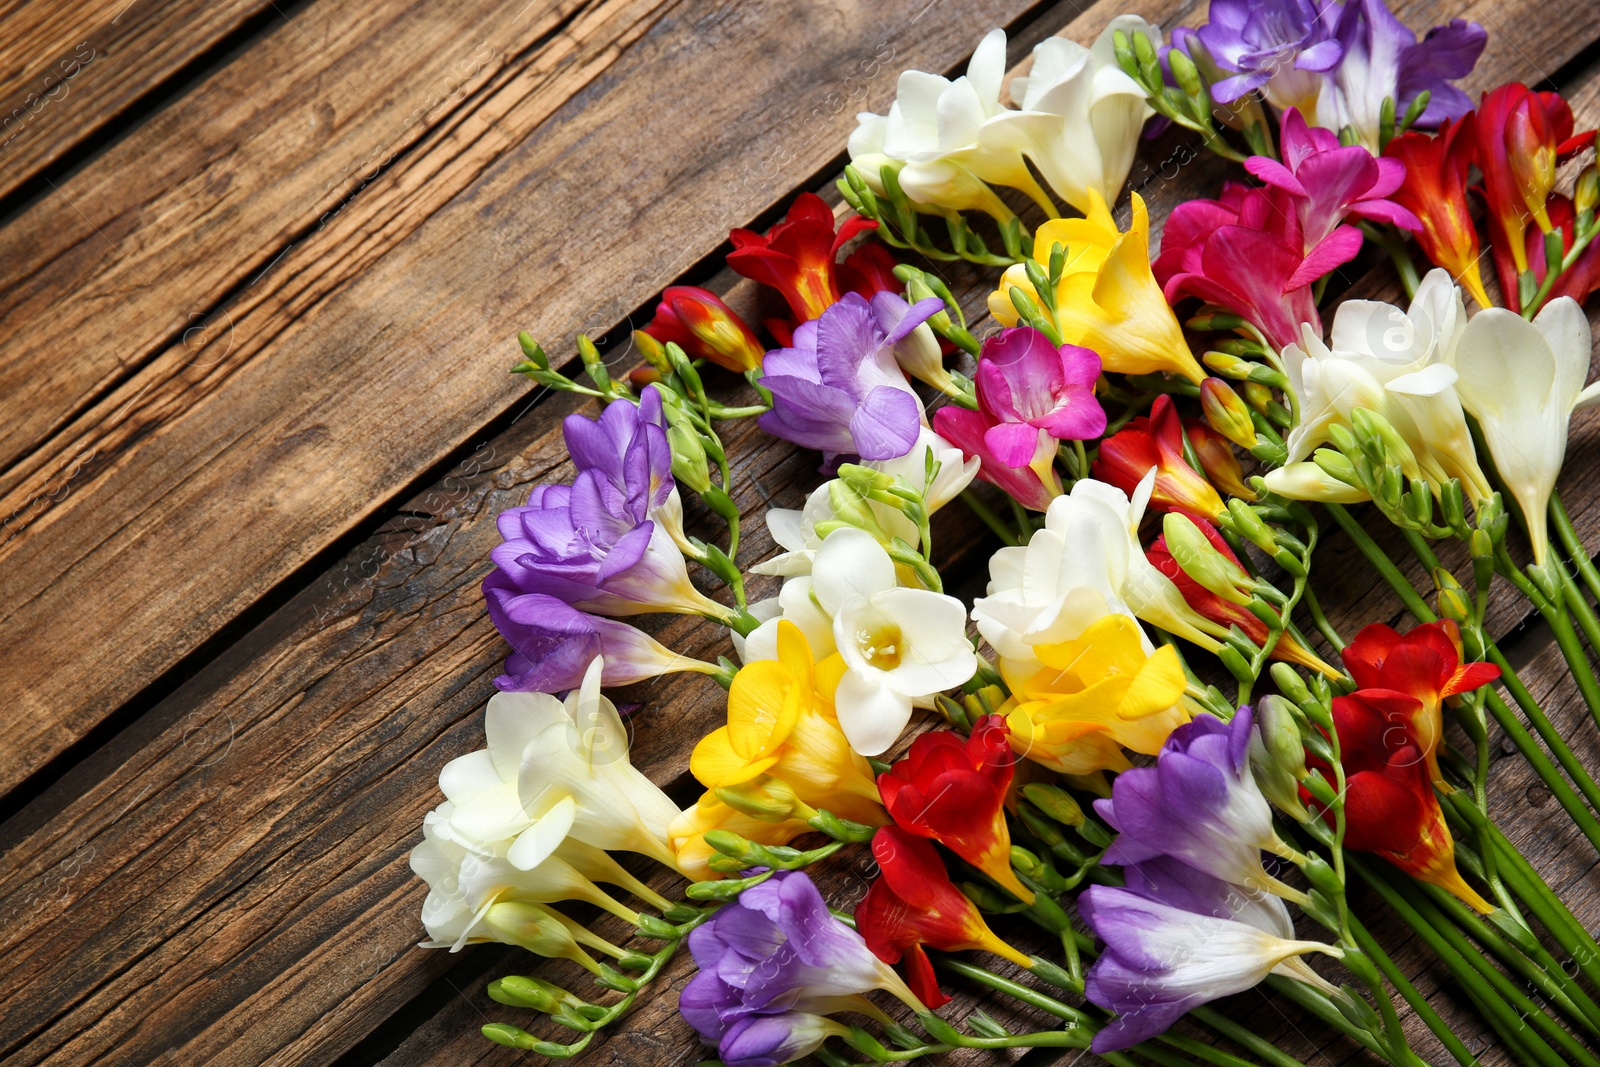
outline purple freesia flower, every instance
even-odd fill
[[[487,597],[491,590],[551,596],[582,610],[617,616],[658,611],[704,614],[724,620],[730,611],[696,591],[689,579],[682,552],[681,506],[671,473],[671,454],[664,430],[660,394],[652,387],[644,391],[637,405],[627,401],[612,402],[595,422],[576,414],[565,419],[562,430],[578,473],[571,485],[535,486],[525,506],[502,512],[496,520],[504,542],[490,553],[496,567],[482,583]]]
[[[1165,855],[1225,882],[1303,900],[1302,894],[1267,874],[1260,855],[1264,849],[1285,856],[1295,855],[1274,831],[1270,806],[1254,780],[1248,757],[1252,717],[1249,707],[1242,708],[1228,724],[1206,713],[1173,731],[1152,767],[1133,768],[1117,776],[1111,798],[1096,801],[1096,809],[1120,833],[1104,856],[1106,864],[1142,865]]]
[[[556,597],[537,593],[519,594],[505,588],[484,588],[489,616],[512,649],[503,674],[494,680],[501,691],[557,693],[580,687],[589,664],[597,657],[604,657],[603,685],[609,687],[629,684],[675,671],[716,672],[715,665],[674,653],[631,624],[582,612]]]
[[[886,460],[905,455],[915,443],[922,420],[922,405],[895,360],[895,346],[945,305],[935,296],[910,305],[892,293],[876,293],[871,302],[852,292],[827,308],[820,317],[796,327],[792,346],[767,353],[762,384],[773,393],[773,408],[758,419],[760,427],[774,436],[821,451],[829,465],[840,455],[856,455],[865,460]]]
[[[1212,85],[1212,95],[1218,103],[1230,103],[1258,89],[1277,107],[1304,106],[1315,102],[1325,79],[1323,75],[1338,65],[1342,54],[1341,42],[1335,38],[1325,8],[1338,6],[1307,0],[1211,0],[1208,23],[1194,32],[1219,68],[1236,73]],[[1174,46],[1182,47],[1188,36],[1174,33]]]
[[[1362,146],[1343,146],[1332,130],[1308,126],[1298,109],[1291,108],[1283,113],[1280,124],[1281,163],[1268,157],[1255,156],[1246,161],[1246,169],[1266,183],[1290,194],[1299,219],[1305,258],[1291,282],[1296,285],[1307,284],[1354,258],[1362,246],[1362,235],[1356,227],[1345,222],[1348,215],[1388,223],[1415,233],[1422,229],[1421,221],[1409,210],[1387,199],[1405,180],[1405,165],[1395,158],[1376,158]]]
[[[1459,18],[1433,29],[1421,40],[1392,14],[1381,0],[1349,0],[1339,13],[1335,31],[1343,56],[1333,77],[1337,93],[1324,93],[1316,113],[1319,124],[1336,130],[1348,125],[1355,129],[1364,146],[1375,152],[1379,149],[1380,112],[1385,97],[1394,97],[1396,117],[1402,116],[1420,93],[1428,90],[1431,99],[1415,125],[1433,129],[1445,121],[1457,119],[1473,108],[1471,99],[1450,81],[1470,74],[1488,39],[1482,26]]]
[[[1045,335],[1029,327],[1013,327],[984,342],[974,381],[979,405],[996,423],[984,432],[985,443],[1000,463],[1017,469],[1032,463],[1041,448],[1053,449],[1053,440],[1084,440],[1097,437],[1106,430],[1106,415],[1092,393],[1101,370],[1101,359],[1092,350],[1074,345],[1053,346]]]
[[[803,1012],[790,1011],[774,1015],[748,1016],[733,1024],[722,1038],[719,1047],[719,1056],[725,1067],[775,1067],[800,1060],[816,1051],[829,1036],[846,1035],[851,1029],[824,1016]]]
[[[1079,914],[1105,947],[1085,978],[1085,997],[1118,1016],[1095,1036],[1090,1049],[1097,1054],[1124,1049],[1162,1033],[1193,1007],[1255,986],[1275,971],[1332,991],[1298,956],[1316,951],[1337,955],[1335,948],[1320,942],[1296,940],[1288,910],[1278,898],[1254,894],[1166,857],[1126,869],[1127,888],[1093,885],[1078,898]]]
[[[782,1020],[797,1013],[813,1016],[861,1007],[861,994],[874,988],[888,991],[916,1010],[926,1010],[895,973],[870,951],[860,935],[831,916],[819,891],[802,871],[779,871],[746,891],[689,934],[689,948],[699,970],[681,992],[679,1010],[707,1044],[717,1045],[725,1062],[733,1063],[730,1056],[783,1040],[780,1029],[797,1025]],[[737,1025],[759,1016],[780,1020],[769,1030]]]

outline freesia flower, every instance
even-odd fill
[[[880,293],[869,302],[854,293],[845,295],[815,320],[803,323],[794,331],[794,347],[775,350],[765,357],[763,384],[773,393],[773,408],[758,418],[762,429],[773,435],[822,452],[828,464],[842,454],[858,455],[867,460],[885,460],[905,455],[916,442],[923,419],[921,403],[895,361],[894,346],[945,305],[935,296],[909,307],[894,294]]]
[[[908,985],[929,1009],[936,1009],[951,999],[940,990],[924,946],[946,951],[985,950],[1026,968],[1032,966],[1032,959],[1003,941],[988,927],[972,902],[955,887],[933,845],[896,825],[881,828],[873,837],[872,848],[880,873],[855,910],[856,925],[870,949],[885,963],[905,963]]]
[[[1530,217],[1542,235],[1554,229],[1546,206],[1554,188],[1558,162],[1594,143],[1595,130],[1574,135],[1574,118],[1569,104],[1555,92],[1534,92],[1514,81],[1483,94],[1473,128],[1477,145],[1476,161],[1483,175],[1482,189],[1503,292],[1518,301],[1520,274],[1529,269],[1525,236]]]
[[[1257,155],[1246,161],[1246,169],[1264,182],[1290,194],[1297,212],[1307,262],[1300,267],[1300,275],[1316,278],[1355,257],[1363,243],[1360,231],[1345,221],[1351,217],[1386,223],[1413,233],[1422,227],[1416,215],[1391,199],[1405,179],[1405,167],[1395,159],[1376,157],[1360,146],[1343,146],[1334,132],[1320,127],[1309,127],[1299,110],[1291,108],[1282,115],[1280,126],[1281,161]]]
[[[1474,113],[1443,123],[1436,135],[1410,130],[1390,140],[1384,155],[1405,165],[1405,179],[1389,198],[1415,215],[1423,227],[1415,235],[1425,255],[1436,265],[1446,269],[1472,296],[1483,309],[1494,303],[1487,296],[1479,267],[1480,245],[1467,197],[1468,178],[1476,150]]]
[[[1223,627],[1237,627],[1258,646],[1263,645],[1268,635],[1268,627],[1262,620],[1241,605],[1227,601],[1202,585],[1184,571],[1171,554],[1164,534],[1155,540],[1146,552],[1147,559],[1177,586],[1187,603],[1202,615]],[[1281,633],[1273,647],[1271,658],[1301,665],[1317,671],[1333,680],[1341,674],[1303,646],[1290,633]],[[1248,582],[1249,578],[1226,540],[1211,523],[1196,519],[1195,524],[1216,552],[1236,573],[1240,583]]]
[[[1459,292],[1445,270],[1434,269],[1422,280],[1408,312],[1378,301],[1346,300],[1335,315],[1330,348],[1310,328],[1303,331],[1301,344],[1285,347],[1283,357],[1292,388],[1300,400],[1300,419],[1287,438],[1289,464],[1302,460],[1327,439],[1330,424],[1350,425],[1351,414],[1359,408],[1375,411],[1388,421],[1413,454],[1415,467],[1406,474],[1426,478],[1436,486],[1457,477],[1472,500],[1486,501],[1493,493],[1479,466],[1455,387],[1458,375],[1451,365],[1467,319]],[[1269,489],[1279,485],[1274,472],[1266,478]]]
[[[482,854],[502,854],[518,869],[532,869],[568,837],[601,849],[639,852],[672,867],[675,858],[667,842],[667,827],[680,813],[676,805],[628,760],[628,734],[612,702],[599,692],[604,663],[598,658],[591,663],[580,685],[562,701],[543,693],[499,693],[490,700],[484,719],[488,748],[451,761],[440,774],[441,788],[453,806],[447,821],[451,840]],[[508,842],[503,850],[492,842]]]
[[[878,778],[887,811],[899,827],[911,833],[940,842],[1026,903],[1032,903],[1035,894],[1020,882],[1010,864],[1011,844],[1003,807],[1015,766],[1004,721],[998,716],[986,716],[975,722],[970,736],[964,740],[949,730],[923,733],[913,741],[907,755]]]
[[[1233,74],[1211,85],[1211,94],[1218,103],[1230,104],[1258,90],[1277,108],[1312,111],[1327,79],[1322,76],[1337,65],[1343,50],[1332,32],[1333,26],[1312,0],[1213,0],[1209,8],[1208,23],[1193,31],[1218,67]],[[1182,46],[1188,36],[1174,33],[1174,47]]]
[[[875,825],[885,821],[869,763],[853,751],[831,705],[832,687],[837,685],[841,666],[835,658],[818,668],[803,634],[790,623],[779,623],[777,637],[778,659],[749,662],[736,674],[728,695],[728,724],[703,737],[691,755],[690,770],[708,789],[738,785],[764,774],[783,780],[804,803],[850,820]]]
[[[708,864],[718,853],[704,838],[712,830],[728,831],[755,843],[771,846],[784,845],[813,829],[799,817],[770,821],[739,811],[719,798],[714,790],[708,789],[669,826],[669,840],[675,853],[677,869],[693,882],[721,877]],[[885,820],[880,808],[876,822]]]
[[[840,299],[836,259],[841,248],[858,234],[875,229],[878,223],[852,214],[836,230],[833,212],[819,196],[806,191],[795,198],[784,219],[764,237],[746,229],[735,229],[728,234],[735,249],[726,258],[727,266],[740,275],[778,290],[788,303],[797,324],[819,318],[827,308]]]
[[[644,390],[637,405],[624,401],[610,403],[596,422],[575,414],[563,421],[563,434],[578,474],[571,485],[543,485],[534,487],[525,506],[502,511],[496,521],[504,542],[490,553],[496,568],[483,580],[484,593],[502,589],[507,595],[538,594],[553,596],[581,610],[606,615],[627,615],[658,611],[699,614],[724,621],[734,613],[697,591],[690,580],[680,545],[688,543],[682,531],[681,504],[671,472],[671,452],[664,429],[660,393],[652,386]]]
[[[1458,18],[1430,30],[1421,40],[1390,12],[1382,0],[1347,0],[1338,14],[1334,32],[1343,54],[1332,74],[1332,90],[1318,96],[1317,124],[1335,131],[1352,127],[1361,145],[1376,154],[1381,148],[1381,114],[1385,98],[1393,98],[1396,116],[1404,116],[1421,92],[1429,92],[1429,102],[1414,125],[1427,130],[1471,111],[1470,98],[1451,82],[1470,75],[1488,39],[1483,26]]]
[[[733,372],[740,373],[760,367],[764,350],[745,322],[716,295],[702,288],[690,286],[672,286],[664,290],[655,315],[643,331],[663,343],[677,343],[691,358],[705,359]]]
[[[1252,188],[1228,181],[1219,200],[1188,200],[1173,210],[1163,231],[1161,254],[1151,267],[1168,300],[1175,304],[1190,295],[1235,312],[1258,328],[1268,342],[1278,348],[1293,343],[1304,324],[1320,335],[1321,324],[1310,284],[1337,264],[1310,257],[1295,195],[1282,187]],[[1355,252],[1337,239],[1327,247],[1333,258]]]
[[[1183,419],[1181,424],[1193,451],[1201,464],[1202,472],[1214,487],[1227,495],[1247,501],[1256,500],[1255,494],[1244,482],[1243,468],[1228,438],[1214,429],[1205,420]],[[1210,391],[1202,389],[1203,402]],[[1219,381],[1213,377],[1208,383]]]
[[[1014,660],[1002,659],[1002,671],[1015,701],[1006,718],[1014,753],[1064,774],[1085,775],[1101,770],[1125,771],[1130,765],[1123,748],[1151,756],[1160,751],[1174,729],[1190,720],[1183,699],[1187,681],[1175,648],[1165,645],[1151,652],[1137,622],[1124,614],[1108,614],[1088,626],[1079,637],[1059,643],[1032,646],[1039,663],[1036,670],[1020,669]]]
[[[1095,801],[1096,809],[1119,834],[1103,858],[1108,864],[1133,865],[1167,855],[1225,882],[1297,900],[1302,895],[1267,873],[1260,858],[1263,850],[1286,858],[1297,855],[1273,829],[1271,808],[1254,779],[1248,757],[1252,720],[1250,708],[1242,708],[1229,724],[1204,713],[1173,731],[1152,767],[1137,767],[1122,772],[1114,780],[1112,798]]]
[[[1115,203],[1128,176],[1145,122],[1153,114],[1140,87],[1117,65],[1113,35],[1142,33],[1158,48],[1162,43],[1159,29],[1137,15],[1125,14],[1113,18],[1089,48],[1060,36],[1047,37],[1034,47],[1029,75],[1012,79],[1010,93],[1021,111],[1005,111],[987,121],[979,132],[980,144],[991,151],[1017,151],[1036,167],[1050,188],[1077,210],[1088,215],[1097,197],[1105,203]]]
[[[1033,256],[1047,270],[1054,245],[1061,244],[1069,250],[1057,292],[1054,319],[1064,343],[1091,349],[1100,356],[1104,370],[1123,374],[1170,373],[1198,383],[1206,377],[1184,339],[1182,329],[1151,271],[1149,256],[1149,217],[1144,201],[1137,193],[1131,194],[1132,222],[1128,232],[1119,232],[1103,197],[1092,189],[1085,219],[1053,219],[1041,225],[1034,237]],[[1023,264],[1009,267],[988,302],[992,315],[1005,326],[1016,326],[1019,317],[1009,294],[1015,286],[1033,293]]]
[[[1437,763],[1437,748],[1443,733],[1443,701],[1490,683],[1500,676],[1499,666],[1487,663],[1462,663],[1463,648],[1458,627],[1452,619],[1419,625],[1404,635],[1384,624],[1376,623],[1364,627],[1341,653],[1347,670],[1360,688],[1398,691],[1416,699],[1418,704],[1410,718],[1410,737],[1421,751],[1432,783],[1449,791]]]
[[[1106,947],[1086,975],[1085,994],[1090,1001],[1118,1015],[1096,1035],[1090,1047],[1097,1055],[1125,1049],[1162,1033],[1188,1011],[1216,999],[1254,987],[1272,973],[1284,974],[1332,994],[1334,989],[1299,958],[1314,951],[1338,957],[1339,949],[1325,943],[1297,939],[1288,911],[1278,898],[1249,892],[1167,858],[1125,868],[1126,889],[1094,884],[1078,898],[1079,914]]]
[[[922,495],[922,505],[930,516],[958,497],[978,473],[980,459],[965,457],[961,449],[923,425],[911,450],[901,457],[863,462],[865,468],[903,479]],[[828,482],[810,493],[802,510],[771,508],[764,515],[768,531],[783,553],[750,568],[754,573],[786,576],[809,574],[815,552],[823,540],[815,533],[818,524],[835,520]],[[900,510],[875,500],[864,502],[883,532],[906,541],[913,549],[920,548],[920,531]],[[931,479],[927,476],[930,459],[935,469]],[[802,625],[810,639],[812,632]]]
[[[837,263],[836,280],[841,293],[853,292],[869,300],[879,292],[888,292],[899,295],[905,287],[894,274],[894,269],[899,265],[893,254],[879,241],[869,239],[862,242],[856,249]]]
[[[1013,466],[1005,463],[989,448],[989,432],[1001,429],[1000,421],[985,411],[947,405],[934,411],[933,422],[935,430],[959,449],[973,463],[978,465],[977,477],[998,487],[1025,507],[1035,511],[1043,511],[1063,492],[1060,477],[1055,468],[1057,446],[1046,432],[1036,436],[1035,450],[1024,465]]]
[[[1157,472],[1149,503],[1159,512],[1177,510],[1195,517],[1216,518],[1225,508],[1216,490],[1204,476],[1188,465],[1183,452],[1184,426],[1169,395],[1161,393],[1152,403],[1149,416],[1139,416],[1102,443],[1092,470],[1093,477],[1131,494],[1151,469]]]
[[[816,603],[833,618],[834,640],[845,669],[834,697],[838,720],[856,753],[875,756],[888,748],[904,730],[914,705],[930,706],[933,695],[966,682],[976,669],[976,658],[965,634],[966,608],[954,598],[924,589],[899,588],[894,563],[879,542],[861,530],[845,527],[831,532],[816,553],[811,580]]]
[[[788,1011],[775,1014],[746,1017],[731,1025],[720,1041],[719,1058],[725,1067],[773,1067],[802,1060],[819,1049],[829,1036],[850,1035],[851,1028],[824,1016],[806,1012]]]
[[[986,35],[973,54],[966,75],[953,81],[917,70],[901,73],[896,100],[886,115],[861,113],[849,143],[851,160],[880,195],[883,166],[894,168],[898,183],[911,200],[931,210],[981,210],[1003,221],[1013,215],[989,186],[998,184],[1021,190],[1053,216],[1057,211],[1029,169],[1030,161],[1056,193],[1079,210],[1088,211],[1090,191],[1113,203],[1128,175],[1143,124],[1152,113],[1140,88],[1116,64],[1112,40],[1115,31],[1143,32],[1159,44],[1159,31],[1137,15],[1115,18],[1090,48],[1059,37],[1048,38],[1035,47],[1030,75],[1013,79],[1009,92],[1021,109],[1006,108],[999,100],[1005,65],[1005,32],[997,28]]]
[[[1365,502],[1371,499],[1365,491],[1331,476],[1315,461],[1298,461],[1268,472],[1264,479],[1271,492],[1289,499],[1318,501],[1344,504]]]
[[[1412,876],[1446,889],[1485,915],[1495,909],[1464,881],[1455,865],[1453,840],[1430,782],[1429,758],[1415,729],[1421,717],[1420,700],[1404,692],[1363,688],[1350,695],[1333,698],[1332,712],[1345,774],[1345,846],[1354,850],[1375,852]],[[1332,822],[1332,811],[1324,814]]]
[[[734,1029],[742,1021],[765,1018],[782,1020],[794,1013],[817,1015],[864,1008],[863,994],[873,989],[885,990],[919,1013],[925,1007],[891,968],[875,956],[858,933],[832,917],[816,885],[801,871],[779,871],[746,890],[688,935],[689,947],[699,972],[683,987],[678,1010],[707,1044],[717,1046],[724,1059],[751,1051],[737,1036],[746,1032]],[[764,1036],[762,1047],[784,1044]]]
[[[1019,672],[1038,662],[1033,646],[1072,640],[1109,612],[1133,616],[1213,651],[1220,645],[1204,629],[1215,625],[1191,609],[1171,581],[1146,560],[1136,533],[1155,481],[1153,472],[1138,484],[1131,499],[1117,488],[1091,478],[1079,480],[1068,495],[1058,497],[1047,509],[1045,528],[1035,532],[1026,547],[1004,547],[991,556],[988,595],[974,602],[972,616],[982,637]]]
[[[1543,564],[1548,556],[1547,507],[1565,456],[1570,413],[1600,401],[1600,386],[1583,387],[1590,363],[1591,336],[1587,317],[1574,299],[1562,296],[1548,302],[1531,323],[1510,310],[1484,308],[1468,324],[1455,351],[1456,390],[1464,407],[1478,421],[1500,479],[1522,511],[1530,534],[1535,562]]]
[[[606,686],[625,685],[675,671],[716,672],[717,666],[672,652],[634,625],[578,611],[557,597],[541,594],[517,594],[501,587],[484,590],[489,616],[512,649],[503,674],[495,679],[495,686],[504,691],[558,693],[579,687],[590,662],[603,661],[605,672],[601,683]]]
[[[1056,440],[1089,440],[1100,436],[1106,428],[1106,415],[1092,394],[1102,366],[1097,355],[1088,349],[1067,345],[1057,348],[1041,333],[1029,327],[1007,328],[984,342],[975,373],[976,396],[983,411],[996,421],[985,433],[985,445],[998,461],[1014,469],[1031,464],[1043,448],[1053,454]]]

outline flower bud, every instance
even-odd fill
[[[1380,449],[1386,465],[1397,465],[1405,471],[1416,471],[1418,467],[1415,455],[1411,447],[1387,419],[1371,409],[1357,408],[1351,413],[1351,425],[1357,437],[1357,441],[1363,449],[1374,448]]]
[[[704,493],[711,485],[708,457],[700,433],[684,421],[676,421],[669,424],[666,434],[671,453],[671,467],[673,475],[677,482],[698,493]]]
[[[542,957],[570,959],[593,971],[598,965],[577,943],[565,924],[549,909],[537,903],[511,901],[493,904],[484,915],[484,923],[505,943],[516,945]]]
[[[1022,793],[1027,800],[1058,822],[1073,827],[1078,827],[1084,825],[1085,817],[1080,805],[1072,795],[1058,786],[1042,783],[1031,783],[1022,787]]]
[[[893,351],[896,362],[906,374],[948,395],[953,395],[957,390],[954,380],[943,364],[943,354],[939,343],[928,322],[922,322],[905,337],[894,345]]]
[[[642,330],[635,330],[632,335],[635,348],[651,369],[661,376],[671,373],[671,365],[662,342]]]
[[[714,790],[718,799],[740,813],[764,822],[779,823],[792,818],[808,820],[818,813],[799,799],[790,785],[781,779],[763,775],[752,780]],[[717,848],[716,843],[708,833],[707,841]]]
[[[1600,202],[1600,169],[1592,162],[1579,174],[1574,191],[1574,209],[1580,215],[1594,211]]]
[[[1249,410],[1234,390],[1219,378],[1209,376],[1200,385],[1200,396],[1203,412],[1207,423],[1221,435],[1241,447],[1248,449],[1255,444],[1257,435]]]
[[[1274,553],[1279,549],[1272,529],[1246,501],[1239,499],[1228,500],[1228,526],[1238,535],[1243,537],[1266,552]]]
[[[745,322],[716,295],[702,288],[690,286],[674,286],[666,288],[652,320],[643,331],[664,343],[677,343],[691,358],[704,359],[733,372],[742,373],[760,367],[765,351]]]
[[[1227,378],[1242,381],[1248,380],[1252,369],[1256,364],[1239,356],[1215,350],[1204,352],[1202,359],[1206,367]]]
[[[1438,613],[1440,617],[1449,619],[1461,626],[1468,626],[1473,618],[1473,609],[1464,589],[1450,571],[1442,567],[1434,569],[1433,576],[1437,592]]]
[[[565,989],[542,979],[519,976],[508,976],[490,983],[488,990],[489,997],[499,1003],[514,1007],[526,1008],[550,1014],[564,1006],[576,1009],[588,1007],[588,1003]]]
[[[1273,396],[1270,388],[1263,384],[1253,381],[1247,381],[1244,386],[1244,399],[1252,409],[1265,416],[1268,412],[1273,401]]]
[[[1255,499],[1254,493],[1244,484],[1242,467],[1227,438],[1199,420],[1184,420],[1185,431],[1191,447],[1207,478],[1213,485],[1229,495],[1250,501]]]
[[[1170,512],[1164,517],[1163,532],[1167,548],[1181,570],[1208,591],[1226,601],[1241,606],[1249,606],[1252,598],[1240,588],[1241,582],[1248,585],[1248,579],[1236,566],[1221,555],[1192,519],[1178,512]]]

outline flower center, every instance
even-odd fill
[[[887,620],[880,620],[875,625],[858,627],[854,636],[857,646],[865,660],[873,667],[887,671],[897,668],[901,662],[903,640],[900,628]]]

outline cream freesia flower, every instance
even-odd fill
[[[1080,479],[1069,494],[1054,499],[1047,511],[1045,528],[1034,533],[1027,546],[1000,549],[991,559],[988,595],[975,601],[972,614],[981,635],[1017,673],[1039,668],[1034,646],[1058,644],[1076,639],[1106,614],[1119,614],[1144,621],[1213,651],[1221,646],[1207,631],[1217,627],[1190,608],[1173,582],[1147,560],[1136,533],[1154,483],[1153,469],[1138,485],[1132,499],[1113,486],[1091,479]]]
[[[1329,426],[1350,425],[1353,412],[1364,408],[1382,415],[1410,448],[1417,468],[1406,473],[1437,485],[1456,477],[1472,500],[1483,502],[1493,493],[1478,463],[1456,388],[1458,374],[1452,362],[1467,320],[1460,292],[1446,271],[1436,268],[1424,278],[1408,311],[1377,301],[1349,300],[1339,306],[1328,345],[1309,326],[1302,326],[1302,344],[1285,347],[1282,360],[1300,407],[1299,420],[1287,439],[1289,465],[1306,459],[1316,447],[1329,439]],[[1287,476],[1267,477],[1269,487],[1286,484]]]
[[[1565,456],[1571,412],[1600,401],[1600,383],[1585,389],[1592,344],[1589,323],[1578,302],[1563,296],[1547,303],[1531,323],[1509,309],[1483,309],[1468,322],[1455,349],[1456,390],[1464,407],[1478,422],[1500,479],[1525,515],[1535,561],[1543,565],[1548,554],[1547,505]]]

